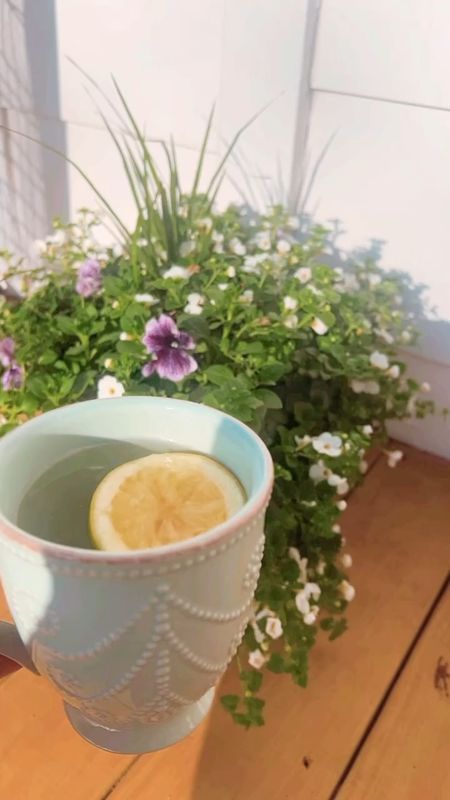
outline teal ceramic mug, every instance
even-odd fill
[[[244,424],[214,409],[185,401],[148,397],[127,397],[86,402],[45,413],[0,439],[0,577],[16,625],[0,622],[0,653],[38,673],[54,686],[63,699],[67,716],[77,731],[93,744],[115,752],[140,753],[167,746],[189,733],[203,718],[211,705],[215,686],[240,643],[250,615],[263,552],[265,511],[270,497],[273,475],[271,458],[262,440]],[[152,445],[155,439],[166,444],[168,449],[202,452],[220,461],[238,477],[246,491],[248,501],[232,518],[195,538],[153,549],[115,553],[71,547],[37,537],[17,527],[19,506],[34,481],[69,453],[99,442],[117,441]]]

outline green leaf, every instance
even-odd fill
[[[345,618],[341,618],[336,622],[330,635],[328,640],[332,641],[339,637],[346,631],[348,626]]]
[[[56,325],[63,333],[71,335],[78,335],[78,328],[76,322],[70,317],[62,315],[56,315]]]
[[[266,666],[271,671],[275,673],[281,673],[285,672],[285,661],[283,657],[280,653],[272,653]]]
[[[226,710],[232,712],[236,711],[240,701],[239,695],[225,695],[220,698],[221,703]]]
[[[289,365],[283,364],[279,362],[275,362],[264,365],[260,368],[258,372],[258,378],[261,383],[276,383],[289,369]]]
[[[232,381],[234,381],[234,377],[233,373],[230,368],[224,365],[211,365],[206,371],[206,375],[209,381],[214,384],[218,386],[222,386],[228,384]]]
[[[236,348],[236,352],[242,354],[261,354],[265,353],[265,348],[262,342],[256,341],[254,342],[240,342]]]
[[[46,380],[43,375],[36,374],[31,376],[27,379],[27,387],[30,392],[38,399],[46,399],[48,395],[49,388]]]
[[[264,388],[259,388],[255,393],[256,397],[261,400],[266,408],[271,409],[278,410],[283,407],[282,401],[276,393],[268,389]]]
[[[53,350],[50,349],[45,351],[38,359],[38,363],[42,365],[48,365],[54,363],[58,358],[58,354]]]
[[[78,400],[85,392],[92,380],[95,374],[92,370],[86,370],[85,372],[81,372],[76,378],[72,387],[72,400]]]
[[[119,341],[116,348],[119,353],[127,355],[134,355],[141,356],[144,352],[143,346],[140,342],[134,341],[128,341]]]
[[[242,671],[240,674],[241,679],[245,684],[247,688],[250,692],[258,692],[262,684],[263,676],[261,672],[251,669],[253,670]]]

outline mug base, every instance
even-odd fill
[[[183,708],[170,719],[161,722],[124,730],[111,729],[97,724],[88,719],[77,709],[65,703],[64,708],[69,721],[77,733],[88,742],[106,751],[123,754],[140,754],[162,749],[174,744],[188,735],[196,728],[209,712],[214,698],[215,688],[211,689],[197,701]]]

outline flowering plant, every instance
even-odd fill
[[[112,398],[125,394],[169,395],[201,402],[230,413],[254,428],[267,442],[275,463],[275,491],[268,511],[265,553],[253,611],[237,663],[244,693],[221,698],[238,724],[261,724],[264,701],[259,696],[264,669],[289,674],[298,685],[307,685],[308,654],[321,629],[332,641],[346,629],[344,610],[356,593],[347,573],[352,564],[338,521],[350,489],[361,480],[367,468],[364,453],[375,443],[385,448],[387,419],[424,414],[432,407],[422,394],[430,388],[409,378],[395,348],[416,339],[407,299],[413,289],[405,275],[383,272],[371,263],[346,264],[345,270],[330,267],[323,259],[326,231],[316,227],[307,232],[279,206],[261,216],[244,207],[214,214],[210,194],[182,193],[172,169],[170,192],[156,175],[157,192],[142,201],[135,230],[117,247],[102,248],[95,240],[96,217],[84,211],[75,224],[56,223],[55,233],[39,245],[40,264],[32,269],[4,251],[0,277],[18,287],[22,300],[0,298],[0,434],[38,413],[74,401],[95,396]],[[389,466],[396,466],[402,452],[386,450]]]

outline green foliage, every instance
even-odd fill
[[[4,252],[2,279],[13,279],[23,292],[23,302],[0,304],[0,339],[11,335],[17,344],[16,359],[26,372],[22,388],[0,391],[0,433],[5,433],[39,412],[96,395],[99,380],[107,374],[115,377],[120,388],[130,394],[171,395],[206,403],[236,416],[257,430],[268,444],[276,465],[276,483],[267,521],[265,554],[256,594],[256,614],[246,630],[242,656],[251,661],[247,669],[238,667],[244,696],[225,696],[221,701],[239,725],[262,725],[263,700],[259,698],[264,666],[273,673],[288,673],[300,687],[307,684],[308,654],[321,627],[332,640],[345,630],[344,612],[352,591],[345,574],[341,533],[337,523],[344,494],[362,479],[364,453],[372,444],[385,445],[387,420],[415,414],[422,417],[431,407],[397,355],[397,346],[416,340],[408,303],[415,290],[405,275],[383,272],[370,263],[349,263],[344,272],[330,268],[321,257],[326,233],[318,227],[300,235],[293,228],[293,222],[279,206],[263,216],[231,207],[223,213],[213,213],[210,196],[199,193],[200,174],[196,176],[192,195],[183,195],[177,181],[175,152],[169,151],[171,170],[168,184],[156,172],[145,142],[137,135],[133,157],[120,140],[137,195],[138,227],[120,248],[103,248],[95,242],[96,219],[84,211],[75,225],[56,224],[56,233],[41,244],[40,264],[33,270]],[[141,369],[149,357],[142,342],[146,321],[170,312],[180,328],[194,336],[198,369],[178,384],[157,377],[143,378]],[[89,298],[76,293],[77,268],[88,257],[101,264],[102,288]],[[183,278],[165,276],[174,262],[186,270]],[[373,365],[376,352],[386,355],[389,369]],[[199,296],[193,312],[191,295]],[[330,445],[325,432],[336,437]]]

